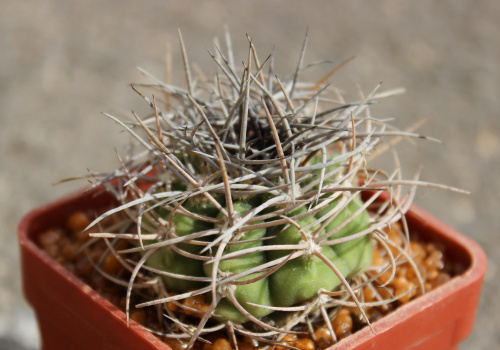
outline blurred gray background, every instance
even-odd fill
[[[171,43],[175,67],[182,67],[177,41],[177,28],[181,28],[190,60],[210,75],[216,70],[205,49],[212,48],[212,38],[217,35],[222,41],[224,23],[230,27],[238,62],[246,59],[247,33],[252,37],[262,59],[275,47],[277,74],[293,72],[307,26],[310,34],[305,63],[326,59],[338,63],[355,54],[356,59],[335,76],[334,81],[343,88],[348,96],[355,96],[357,82],[367,94],[382,80],[384,89],[405,86],[408,92],[404,95],[386,100],[372,111],[377,117],[397,117],[395,124],[402,129],[429,115],[431,119],[419,132],[441,139],[442,145],[421,141],[403,145],[400,155],[408,178],[422,166],[422,179],[467,189],[473,193],[469,196],[443,191],[423,189],[418,191],[417,202],[447,223],[477,240],[489,257],[489,264],[474,333],[461,345],[461,349],[492,349],[500,344],[500,293],[497,268],[500,262],[499,209],[500,182],[496,178],[500,172],[500,122],[498,101],[500,93],[500,3],[496,1],[199,1],[0,1],[0,223],[0,349],[38,349],[38,334],[33,314],[22,298],[16,238],[16,224],[28,210],[83,186],[84,182],[51,186],[52,182],[67,176],[85,173],[87,168],[97,171],[108,170],[118,165],[113,148],[126,144],[128,138],[116,124],[102,116],[100,112],[128,116],[130,110],[145,111],[145,105],[129,87],[128,83],[145,80],[135,67],[140,66],[162,78],[166,43]],[[174,82],[184,86],[183,74],[175,70]],[[328,70],[314,72],[318,78]]]

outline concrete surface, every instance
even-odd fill
[[[135,67],[139,65],[161,78],[166,42],[171,42],[176,67],[181,64],[176,35],[177,28],[181,28],[191,60],[211,73],[214,69],[204,48],[212,46],[212,36],[222,37],[224,22],[229,26],[236,48],[242,49],[236,61],[246,59],[246,32],[252,37],[261,55],[267,55],[275,43],[278,75],[293,71],[307,26],[310,34],[306,63],[325,58],[338,63],[355,54],[357,58],[336,76],[336,82],[352,95],[358,82],[367,93],[381,80],[386,88],[407,87],[406,95],[385,101],[374,111],[377,116],[397,117],[396,125],[403,128],[428,115],[432,117],[420,132],[442,139],[443,145],[420,142],[402,147],[401,156],[408,177],[422,165],[423,179],[471,190],[471,196],[432,190],[419,190],[417,202],[443,220],[478,241],[489,255],[489,265],[474,333],[461,345],[461,349],[491,349],[500,346],[500,308],[498,268],[500,262],[499,207],[500,184],[495,178],[500,172],[500,123],[498,99],[500,92],[500,23],[500,4],[496,1],[246,1],[71,1],[1,1],[0,6],[0,182],[0,307],[0,349],[37,349],[38,339],[33,314],[22,299],[15,232],[17,223],[28,210],[82,186],[83,182],[52,186],[52,182],[64,177],[84,173],[88,167],[96,171],[107,170],[117,165],[113,148],[125,144],[127,139],[117,126],[101,115],[101,111],[127,115],[130,110],[145,111],[145,106],[127,85],[142,79]],[[174,81],[183,84],[182,73],[175,71]]]

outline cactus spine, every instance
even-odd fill
[[[369,169],[367,158],[386,135],[419,136],[415,134],[389,132],[385,123],[370,115],[369,104],[401,91],[374,92],[353,102],[345,102],[336,87],[327,81],[330,74],[316,83],[303,82],[298,79],[303,69],[304,50],[295,73],[283,81],[274,76],[272,56],[261,61],[250,38],[248,57],[241,71],[234,65],[232,52],[225,55],[217,48],[217,54],[211,54],[219,72],[211,81],[193,78],[186,54],[183,50],[187,89],[167,84],[146,73],[154,90],[152,97],[142,92],[146,87],[138,85],[132,87],[151,108],[151,114],[127,124],[109,115],[137,139],[144,150],[125,159],[122,167],[98,180],[95,185],[106,184],[123,204],[98,218],[92,225],[117,212],[126,212],[135,230],[126,225],[123,232],[109,236],[133,240],[138,246],[124,253],[140,252],[143,258],[127,265],[133,272],[129,283],[129,295],[137,284],[155,289],[156,298],[136,306],[143,307],[156,305],[171,321],[166,337],[190,339],[189,348],[199,336],[225,328],[232,332],[271,342],[294,330],[296,326],[323,319],[328,323],[329,312],[341,300],[352,299],[365,317],[357,292],[358,285],[366,282],[363,273],[371,264],[372,239],[383,240],[382,229],[401,219],[411,200],[413,190],[400,201],[401,185],[415,185],[419,183],[398,180],[399,172],[389,174]],[[210,307],[196,317],[187,317],[182,309],[172,311],[166,307],[167,303],[178,303],[196,295],[204,295]],[[381,190],[389,192],[392,199],[373,212],[366,209],[380,196]],[[371,191],[363,203],[359,197],[364,191]]]

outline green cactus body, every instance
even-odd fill
[[[251,303],[266,306],[290,306],[314,298],[320,289],[331,290],[342,283],[330,267],[317,256],[308,256],[304,255],[287,262],[271,275],[247,284],[241,284],[234,287],[234,294],[240,305],[258,319],[269,314],[272,310],[246,304]],[[336,245],[320,247],[320,252],[332,262],[345,278],[365,268],[371,261],[371,246],[368,235]],[[297,244],[304,239],[298,229],[292,225],[277,225],[267,229],[263,228],[248,231],[229,243],[224,250],[224,255],[245,249],[267,245]],[[148,266],[166,271],[189,276],[211,276],[213,264],[205,264],[200,260],[196,260],[183,256],[169,248],[165,248],[149,257]],[[267,252],[259,251],[240,257],[220,261],[218,268],[222,273],[240,273],[287,255],[293,252],[288,250],[272,250]],[[177,235],[181,236],[212,228],[213,224],[180,214],[175,214],[173,221]],[[314,224],[318,219],[327,214],[339,203],[337,198],[320,211],[296,221],[308,236],[320,227],[318,223]],[[215,310],[215,314],[233,322],[242,323],[248,320],[227,298],[223,298]],[[344,237],[360,231],[367,227],[369,218],[367,212],[363,211],[359,215],[328,239]],[[357,200],[352,200],[327,226],[316,234],[320,236],[340,225],[360,208],[361,203]],[[201,282],[195,282],[164,276],[165,283],[171,290],[182,292],[202,286]],[[195,205],[191,204],[186,205],[186,209],[197,214],[214,217],[217,210],[209,201],[201,201]],[[247,201],[238,201],[233,204],[235,213],[242,215],[255,207]],[[202,246],[185,243],[179,243],[178,248],[190,253],[196,254],[200,252]],[[307,209],[303,206],[287,215],[291,217],[305,213]],[[239,281],[253,279],[263,273],[256,273],[241,277]],[[258,240],[266,236],[271,238],[267,240]],[[220,212],[217,217],[222,218]]]
[[[204,277],[203,261],[190,258],[180,254],[168,246],[163,248],[148,258],[147,263],[150,267],[168,272],[187,276]],[[175,234],[180,237],[213,228],[213,224],[178,213],[175,213],[172,219],[175,230]],[[164,282],[170,290],[177,292],[183,292],[192,289],[201,287],[203,283],[196,281],[175,278],[168,276],[163,276]],[[211,203],[207,201],[188,201],[185,207],[188,211],[197,214],[213,217],[218,213],[217,208]],[[176,245],[179,249],[192,254],[198,254],[203,246],[186,243],[180,243]],[[156,209],[158,214],[166,216],[169,212],[161,208]]]
[[[274,306],[290,306],[300,302],[308,300],[314,297],[320,289],[331,290],[340,284],[340,280],[326,263],[316,256],[308,256],[304,255],[288,262],[277,271],[269,277]],[[349,241],[341,244],[349,244],[349,248],[343,248],[341,252],[336,251],[334,246],[326,246],[319,248],[321,253],[333,263],[344,277],[348,277],[368,266],[371,261],[371,245],[368,235],[355,240],[354,245]],[[269,234],[276,237],[269,242],[278,245],[299,243],[303,238],[299,231],[295,226],[290,225],[282,231],[283,226],[275,226]],[[348,225],[338,231],[338,236],[344,237],[360,231],[368,226],[368,215],[353,219],[352,225]],[[342,217],[348,217],[350,211],[354,211],[354,203],[349,205],[340,212],[338,220],[334,220],[327,225],[326,229],[332,229],[343,222]],[[323,210],[315,215],[311,215],[297,221],[301,228],[309,227],[318,218],[322,216]],[[289,251],[277,250],[268,252],[269,259],[276,259],[290,253]],[[292,212],[290,216],[301,214],[307,211],[304,206]],[[303,232],[308,236],[320,226],[316,224]],[[316,234],[320,236],[326,232],[322,229]],[[368,251],[368,256],[361,256]]]
[[[265,316],[271,312],[271,310],[245,304],[248,302],[271,307],[272,303],[269,288],[268,286],[269,282],[267,278],[263,278],[251,283],[239,285],[234,290],[235,297],[243,308],[254,316],[258,318]],[[241,273],[250,269],[264,264],[267,260],[264,252],[260,251],[236,258],[227,260],[219,261],[218,269],[225,273]],[[262,246],[264,241],[258,241],[233,244],[239,241],[249,241],[261,239],[266,236],[266,228],[259,229],[248,231],[235,240],[230,241],[230,245],[226,246],[225,253],[231,253],[250,248]],[[242,323],[248,320],[228,299],[223,299],[218,305],[214,313],[236,323]],[[233,204],[234,213],[243,214],[252,209],[252,205],[247,202],[239,201]],[[237,279],[241,281],[257,278],[261,273],[256,273]],[[205,275],[211,276],[213,264],[205,264]],[[257,221],[255,224],[261,223]]]
[[[353,219],[349,222],[341,229],[332,234],[329,238],[331,240],[348,236],[366,229],[370,219],[368,214],[364,209],[356,216],[353,215],[362,207],[362,203],[360,199],[356,197],[354,197],[345,208],[336,214],[332,221],[330,221],[324,229],[326,234],[339,226],[351,218]],[[348,241],[330,246],[334,250],[336,254],[341,255],[345,254],[358,245],[361,241],[366,240],[366,237],[362,237],[354,239]],[[328,206],[317,213],[315,217],[320,218],[326,216],[339,204],[339,199],[335,199],[327,205]]]

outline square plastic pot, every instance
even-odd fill
[[[127,327],[125,314],[38,248],[35,243],[37,235],[48,229],[63,226],[68,216],[76,210],[97,210],[106,207],[113,200],[104,192],[93,191],[86,193],[77,193],[34,210],[25,216],[19,224],[18,235],[21,251],[24,295],[36,313],[42,340],[42,350],[97,349],[135,350],[170,349],[164,343],[132,320]],[[486,266],[486,255],[476,243],[417,207],[413,205],[406,217],[411,230],[425,240],[444,244],[448,257],[466,267],[464,274],[454,277],[447,283],[399,308],[372,324],[375,334],[367,327],[333,345],[329,350],[348,350],[382,349],[386,350],[419,349],[457,349],[459,344],[472,330]]]

